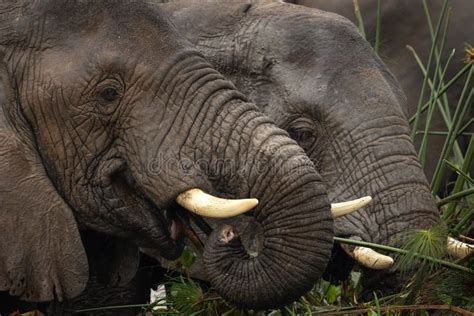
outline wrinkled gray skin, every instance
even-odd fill
[[[247,0],[216,4],[211,1],[179,1],[162,6],[173,14],[173,22],[199,49],[212,64],[230,79],[256,103],[264,113],[274,119],[278,126],[288,131],[313,161],[327,185],[331,202],[337,202],[369,195],[373,197],[373,203],[358,212],[335,220],[336,235],[387,245],[399,245],[400,234],[411,229],[426,228],[437,222],[437,211],[425,177],[408,134],[409,130],[404,110],[405,98],[397,82],[373,51],[368,43],[362,39],[354,25],[340,16],[291,4],[249,4]],[[335,262],[332,271],[342,269],[342,263]]]
[[[137,246],[157,249],[164,258],[175,259],[182,249],[179,225],[173,215],[178,209],[173,201],[180,192],[197,187],[214,195],[234,198],[255,197],[261,202],[252,213],[264,231],[264,248],[258,257],[250,258],[242,247],[237,234],[230,226],[216,229],[206,247],[204,256],[212,284],[224,297],[240,306],[255,308],[276,307],[292,301],[307,291],[320,276],[329,258],[332,245],[333,228],[326,191],[310,160],[285,131],[278,128],[201,57],[193,47],[178,34],[161,13],[137,2],[121,1],[100,2],[62,1],[21,2],[11,0],[0,3],[0,52],[3,101],[0,114],[0,188],[2,237],[0,243],[0,290],[27,301],[43,301],[69,299],[82,292],[88,279],[88,262],[101,261],[86,255],[78,230],[99,232],[112,238],[113,244],[87,253],[110,252],[109,260],[103,258],[105,267],[117,283],[128,281],[135,273]],[[164,208],[172,214],[165,217]]]
[[[406,45],[412,46],[423,61],[427,62],[432,42],[422,1],[403,0],[387,1],[382,3],[381,20],[381,37],[380,56],[399,81],[403,90],[407,97],[407,111],[410,117],[416,112],[419,97],[424,77],[412,53],[407,49]],[[474,0],[455,0],[449,2],[450,12],[449,26],[445,41],[445,52],[442,57],[442,66],[446,63],[449,54],[454,47],[456,52],[450,63],[445,76],[449,81],[463,66],[463,60],[465,59],[464,42],[473,43],[473,32],[472,21],[474,17]],[[357,24],[352,1],[342,0],[294,0],[295,3],[339,14]],[[360,9],[363,16],[367,39],[374,43],[377,17],[377,0],[359,0]],[[429,180],[431,180],[445,140],[444,136],[430,135],[428,146],[429,155],[424,170]],[[443,4],[444,0],[432,0],[427,2],[431,15],[432,22],[435,29]],[[464,80],[460,81],[449,89],[448,94],[449,101],[453,108],[457,105]],[[447,130],[446,124],[438,111],[435,111],[432,123],[432,130]],[[465,124],[474,116],[474,108],[470,108],[472,112],[463,119]],[[460,137],[461,146],[468,143],[470,137]],[[440,188],[440,195],[445,191],[447,177]],[[419,146],[423,135],[418,135],[414,145]],[[450,174],[450,170],[445,171]]]

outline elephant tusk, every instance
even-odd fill
[[[331,210],[333,217],[334,218],[338,218],[356,211],[370,203],[372,199],[371,196],[365,196],[363,197],[355,200],[337,203],[332,203],[331,206]]]
[[[457,240],[451,237],[447,237],[447,243],[446,248],[449,254],[457,258],[461,258],[473,252],[474,252],[474,245],[470,245],[466,243]]]
[[[353,249],[352,251],[345,248],[343,248],[349,256],[350,256],[360,264],[368,268],[379,270],[388,269],[393,265],[394,261],[391,257],[381,254],[377,252],[372,249],[366,247],[362,247],[358,246]]]
[[[214,218],[226,218],[236,216],[246,212],[254,208],[258,204],[258,200],[254,198],[246,199],[226,199],[215,197],[206,193],[199,189],[191,189],[182,193],[176,198],[176,202],[187,210],[202,216]]]

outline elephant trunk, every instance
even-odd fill
[[[242,131],[233,131],[243,136],[249,131],[254,135],[248,152],[252,153],[246,161],[241,160],[238,173],[246,175],[249,196],[258,198],[260,203],[254,210],[254,218],[261,228],[263,243],[257,254],[250,255],[243,246],[237,232],[232,226],[222,225],[215,229],[206,243],[203,258],[207,274],[213,287],[226,299],[241,307],[256,309],[274,308],[294,301],[310,289],[321,275],[330,256],[332,245],[332,220],[324,187],[310,160],[299,147],[280,130],[270,126],[267,122],[262,121],[262,116],[255,116]]]
[[[333,223],[326,191],[312,163],[303,150],[254,105],[244,101],[245,97],[235,90],[234,86],[211,68],[199,55],[191,54],[178,59],[169,70],[165,71],[172,82],[160,88],[160,101],[143,104],[140,116],[134,120],[142,124],[131,126],[141,138],[139,142],[134,136],[126,143],[134,145],[127,161],[132,175],[143,194],[159,209],[173,207],[171,200],[186,206],[186,194],[201,190],[215,196],[232,199],[256,198],[259,202],[253,212],[254,217],[261,227],[264,239],[262,248],[257,257],[250,257],[240,243],[235,230],[226,226],[214,231],[205,246],[204,259],[206,271],[213,286],[223,297],[239,306],[258,309],[281,306],[296,299],[310,289],[322,273],[329,259],[332,247]],[[172,120],[159,120],[162,111],[171,111],[174,115]],[[183,105],[178,110],[172,109],[172,104]],[[220,211],[218,206],[213,211]]]
[[[336,166],[332,163],[325,163],[322,173],[328,181],[328,185],[330,189],[330,199],[350,199],[360,194],[371,195],[373,199],[372,203],[360,211],[337,221],[338,230],[335,234],[354,236],[366,241],[401,247],[403,243],[403,233],[411,229],[424,229],[436,224],[438,217],[438,212],[421,166],[417,159],[413,146],[407,134],[408,126],[402,117],[393,117],[389,119],[374,119],[361,125],[360,129],[351,126],[354,134],[365,135],[361,140],[353,141],[353,137],[345,141],[358,146],[345,146],[350,150],[345,151],[352,159],[343,158],[339,160],[350,162],[341,166]],[[331,176],[331,170],[338,168],[344,171],[342,176]],[[356,177],[350,177],[357,170],[365,170]],[[355,228],[353,222],[362,223]],[[364,131],[370,129],[370,134]],[[350,179],[344,181],[337,179]]]

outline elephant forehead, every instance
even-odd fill
[[[67,23],[68,19],[50,14],[46,15],[45,31],[48,35],[44,43],[47,48],[40,50],[41,60],[44,65],[42,69],[53,77],[57,77],[62,80],[68,76],[91,70],[87,66],[98,67],[105,72],[112,70],[116,71],[135,70],[130,68],[140,65],[147,68],[156,69],[162,61],[175,53],[189,44],[175,34],[174,30],[161,19],[159,14],[151,10],[145,11],[140,15],[148,18],[133,19],[134,6],[131,10],[129,15],[114,13],[111,8],[103,8],[102,12],[91,16],[78,22],[71,17],[72,22]]]
[[[138,71],[143,74],[148,68],[151,71],[157,67],[137,46],[129,45],[118,45],[115,47],[111,44],[99,45],[92,39],[77,40],[72,46],[63,46],[46,50],[42,52],[40,58],[42,73],[46,78],[58,83],[66,84],[76,82],[82,82],[87,85],[92,78],[101,79],[96,76],[118,73],[124,76],[131,74]]]
[[[289,98],[298,103],[314,103],[325,93],[332,79],[335,74],[330,74],[324,75],[319,66],[315,65],[311,67],[305,67],[301,64],[296,65],[285,63],[281,63],[272,68],[272,78],[277,81],[286,88]]]
[[[382,111],[384,115],[400,115],[401,113],[398,91],[391,81],[387,79],[386,71],[376,64],[368,65],[354,65],[348,69],[327,65],[316,65],[312,67],[302,67],[283,63],[272,68],[272,78],[280,83],[278,84],[285,88],[287,102],[310,107],[319,106],[323,108],[336,106],[365,113],[369,110],[378,112]],[[381,108],[381,105],[390,105],[394,106]]]
[[[85,58],[80,53],[63,49],[60,50],[50,49],[41,54],[41,65],[42,73],[49,79],[60,81],[70,77],[77,77],[81,72],[82,64],[82,60]]]

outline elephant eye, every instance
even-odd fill
[[[120,96],[120,93],[115,88],[111,87],[107,87],[99,92],[99,94],[100,98],[107,102],[113,102],[117,100]]]
[[[291,122],[287,128],[287,130],[291,138],[297,142],[303,149],[308,150],[313,146],[316,140],[315,127],[316,127],[314,121],[306,118],[299,117]]]
[[[114,111],[116,105],[118,105],[122,97],[123,93],[123,87],[122,83],[118,80],[114,79],[107,79],[99,83],[95,91],[94,101],[101,106],[100,111],[107,114],[110,112]]]
[[[313,135],[312,131],[308,130],[302,130],[290,129],[289,132],[290,137],[299,143],[308,143],[314,138]]]

